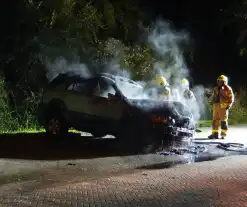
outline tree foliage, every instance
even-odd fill
[[[139,25],[148,19],[148,13],[145,13],[141,6],[142,1],[120,0],[93,1],[79,0],[18,0],[14,5],[8,4],[4,9],[7,11],[11,9],[12,14],[7,12],[4,19],[2,19],[4,32],[1,38],[1,66],[8,80],[15,83],[25,84],[35,88],[45,82],[44,71],[44,66],[40,61],[40,54],[44,55],[52,59],[62,56],[72,60],[75,56],[79,57],[81,61],[89,64],[102,62],[106,61],[106,57],[110,58],[112,55],[106,55],[105,47],[111,38],[121,41],[125,48],[125,55],[121,61],[122,66],[130,68],[134,71],[133,74],[135,78],[143,78],[151,73],[153,57],[150,48],[136,43],[141,33]],[[219,7],[215,6],[214,10],[218,11],[219,20],[218,27],[220,31],[226,28],[230,28],[236,32],[236,44],[239,49],[239,54],[243,56],[245,53],[245,42],[246,30],[245,26],[246,18],[246,2],[243,0],[236,2],[226,2]],[[189,20],[191,25],[195,22],[189,12],[184,12],[184,17]],[[192,7],[190,11],[195,11]]]
[[[23,105],[23,101],[31,97],[35,100],[40,89],[47,83],[46,74],[46,68],[45,59],[54,60],[60,56],[71,62],[76,60],[87,65],[90,70],[96,70],[106,65],[113,60],[118,62],[119,70],[124,69],[130,72],[133,79],[140,80],[149,80],[154,74],[154,63],[156,59],[152,50],[149,46],[142,44],[140,38],[144,31],[139,26],[152,20],[152,6],[155,2],[151,2],[145,7],[146,2],[139,0],[107,0],[103,1],[71,0],[17,0],[14,5],[9,2],[1,6],[3,16],[0,20],[2,26],[2,30],[0,40],[0,66],[6,81],[5,86],[10,97],[15,100],[11,105]],[[185,4],[186,12],[181,12],[177,6],[167,4],[163,8],[167,18],[175,19],[179,16],[187,23],[183,24],[192,31],[203,28],[205,23],[209,21],[210,29],[215,34],[222,33],[226,30],[230,30],[234,37],[230,41],[234,43],[237,55],[242,57],[245,61],[247,37],[246,19],[247,17],[247,4],[245,0],[239,1],[226,1],[221,4],[212,5],[207,2],[200,2],[205,8],[207,14],[214,15],[213,21],[206,18],[202,19],[198,11],[195,1],[189,1]],[[188,52],[192,63],[197,62],[198,52],[195,47]],[[157,14],[154,9],[153,14]],[[169,58],[165,61],[169,62]]]

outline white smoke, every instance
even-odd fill
[[[194,87],[192,88],[194,89],[192,89],[195,95],[196,99],[196,104],[192,104],[192,107],[191,107],[193,111],[194,117],[196,121],[199,121],[201,117],[205,112],[205,100],[206,102],[205,97],[205,90],[206,90],[202,85],[198,85]]]
[[[104,71],[111,74],[116,75],[122,76],[127,78],[131,78],[131,74],[126,70],[120,66],[120,59],[118,58],[113,58],[112,60],[105,64],[104,69],[103,67],[103,71]]]
[[[88,68],[85,64],[80,63],[76,61],[72,63],[70,63],[65,59],[63,57],[59,57],[54,61],[46,60],[47,73],[46,75],[49,82],[53,80],[55,78],[60,74],[63,74],[68,73],[80,76],[84,78],[88,78],[92,75],[91,74]]]
[[[181,96],[182,92],[178,85],[183,78],[189,78],[190,76],[184,57],[182,46],[188,43],[190,38],[188,33],[184,31],[175,31],[169,23],[159,20],[148,30],[146,43],[151,47],[157,60],[153,65],[153,69],[157,75],[159,74],[165,77],[168,81],[172,90],[177,89]],[[109,39],[105,45],[105,52],[110,53],[112,57],[110,61],[102,61],[105,63],[101,71],[130,78],[131,74],[126,69],[121,67],[120,61],[124,53],[125,47],[119,40]],[[86,65],[76,61],[71,64],[61,57],[56,59],[54,62],[46,61],[46,65],[48,70],[47,77],[50,81],[58,75],[58,74],[70,72],[83,77],[89,77],[92,75]],[[204,88],[201,86],[195,86],[192,90],[197,98],[196,102],[188,102],[180,96],[180,101],[191,108],[193,112],[196,121],[200,119],[200,117],[204,110]],[[125,85],[121,88],[127,97],[138,99],[143,98],[147,99],[148,98],[153,99],[157,97],[150,95],[145,91],[141,92],[136,88],[135,90]],[[140,83],[145,89],[148,84],[142,81]]]
[[[185,31],[178,32],[174,31],[168,23],[159,20],[152,29],[148,37],[148,42],[151,46],[154,52],[159,56],[161,60],[155,63],[154,68],[158,74],[164,75],[168,80],[172,80],[177,85],[177,81],[188,76],[188,70],[186,64],[184,60],[182,48],[180,48],[180,43],[187,43],[189,39],[188,35]]]
[[[192,111],[196,122],[200,119],[201,115],[204,111],[204,90],[203,86],[196,86],[190,89],[193,91],[197,101],[189,101],[183,98],[182,90],[180,86],[180,82],[183,78],[190,79],[190,72],[185,61],[182,46],[189,42],[189,34],[184,31],[177,31],[173,30],[170,24],[159,19],[151,30],[148,36],[148,43],[152,48],[155,54],[158,56],[159,60],[154,63],[154,69],[156,73],[165,77],[168,81],[172,92],[177,91],[180,95],[179,101],[188,106]],[[172,100],[176,100],[176,97],[172,97]]]

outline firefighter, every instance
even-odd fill
[[[190,100],[195,101],[195,97],[193,92],[191,91],[189,86],[189,82],[188,80],[184,78],[184,80],[183,78],[180,82],[180,87],[182,94],[182,98],[186,100]]]
[[[180,101],[179,93],[179,89],[175,88],[174,87],[171,91],[172,100],[175,101]]]
[[[212,99],[213,105],[213,117],[212,130],[212,134],[207,138],[212,139],[218,139],[219,137],[219,129],[221,123],[221,139],[223,139],[227,136],[228,124],[228,114],[229,110],[234,102],[234,95],[232,89],[228,84],[228,79],[226,76],[222,75],[220,76],[219,76],[217,80],[217,84],[213,89]]]
[[[156,79],[156,86],[158,98],[164,99],[162,98],[168,99],[170,94],[170,89],[169,84],[166,79],[165,77],[161,76],[157,76]]]

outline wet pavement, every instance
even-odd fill
[[[80,138],[73,136],[68,140],[58,142],[49,140],[42,135],[34,135],[14,137],[4,137],[0,139],[0,206],[120,206],[201,206],[245,206],[247,202],[247,173],[246,156],[240,155],[244,153],[223,150],[216,147],[215,141],[204,140],[211,129],[203,129],[203,132],[197,134],[195,141],[208,148],[208,150],[198,155],[189,154],[169,156],[155,154],[145,155],[127,155],[114,150],[114,139],[100,140],[92,140],[86,137]],[[229,138],[219,142],[234,142],[247,143],[247,138],[243,137],[247,130],[245,126],[231,128]]]

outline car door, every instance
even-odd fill
[[[69,111],[69,120],[72,125],[76,127],[81,126],[87,127],[86,128],[91,125],[94,119],[95,113],[94,107],[91,103],[92,99],[92,95],[95,90],[96,87],[98,82],[97,79],[90,79],[88,80],[79,82],[75,82],[69,85],[66,90],[67,90],[66,94],[64,98],[64,101]]]
[[[93,94],[92,104],[95,106],[95,113],[99,116],[110,121],[117,121],[121,119],[123,115],[124,105],[121,99],[121,96],[118,96],[118,94],[111,83],[111,82],[106,81],[104,78],[100,78],[98,83],[98,87],[96,87],[96,89]],[[111,96],[109,98],[108,94],[109,95]]]

